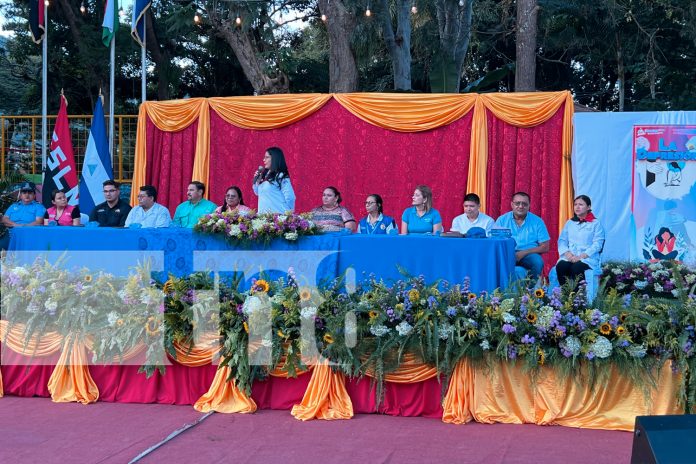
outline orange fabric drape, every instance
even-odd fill
[[[0,370],[0,397],[1,399],[4,395],[3,385],[2,374]]]
[[[309,384],[300,404],[294,405],[290,413],[297,419],[305,421],[314,419],[335,420],[353,418],[352,402],[345,386],[345,377],[342,373],[334,372],[327,362],[314,366]]]
[[[402,358],[401,363],[395,371],[385,374],[384,380],[388,382],[399,383],[416,383],[431,379],[437,376],[437,371],[436,367],[417,361],[415,356],[411,353],[405,353]],[[374,377],[372,372],[368,371],[364,374],[370,377]]]
[[[105,364],[122,364],[126,362],[134,359],[144,352],[147,348],[144,343],[140,343],[136,345],[127,349],[119,356],[115,356],[109,360],[99,360]],[[90,337],[86,337],[84,341],[85,348],[90,351],[94,350],[93,349],[93,339]]]
[[[213,98],[208,99],[211,108],[226,121],[231,124],[244,129],[267,130],[284,127],[303,119],[320,109],[331,98],[331,94],[284,94],[280,95],[266,95],[253,97]]]
[[[13,351],[24,356],[41,357],[49,356],[58,352],[63,344],[63,337],[56,332],[48,332],[40,336],[34,335],[26,342],[24,333],[26,329],[26,325],[18,323],[14,325],[8,330],[10,326],[8,321],[0,320],[0,341]]]
[[[253,399],[249,397],[243,392],[239,390],[233,381],[227,381],[230,374],[230,368],[226,366],[218,369],[209,389],[194,405],[195,410],[205,413],[212,411],[223,413],[252,413],[256,411],[257,406]]]
[[[209,173],[209,141],[210,133],[208,100],[203,98],[192,98],[192,99],[157,102],[146,102],[140,105],[136,139],[134,172],[133,177],[133,187],[131,193],[131,205],[137,204],[137,196],[139,187],[144,185],[146,177],[146,162],[147,158],[146,147],[147,118],[149,118],[158,129],[168,132],[174,132],[183,130],[198,119],[196,151],[192,176],[192,180],[198,180],[207,184]]]
[[[472,109],[477,99],[477,94],[393,94],[371,93],[351,93],[347,94],[333,94],[334,99],[355,116],[371,124],[386,129],[401,132],[417,132],[435,129],[451,123],[459,119]]]
[[[182,365],[190,367],[196,367],[211,364],[213,360],[218,354],[221,348],[219,335],[215,334],[211,334],[202,336],[200,342],[191,347],[187,345],[182,345],[176,342],[173,343],[176,355],[176,362]]]
[[[89,372],[86,350],[84,343],[76,338],[68,337],[65,341],[61,355],[48,382],[48,388],[53,402],[79,402],[86,404],[96,402],[99,397],[99,391]]]
[[[563,378],[552,368],[543,368],[535,382],[530,381],[530,376],[520,365],[496,360],[492,367],[472,368],[467,360],[462,360],[454,371],[443,406],[443,422],[461,424],[473,420],[483,423],[532,423],[540,425],[560,425],[574,427],[632,431],[637,415],[681,414],[684,410],[677,406],[678,375],[673,375],[667,363],[661,370],[656,388],[651,390],[649,399],[645,397],[642,389],[620,375],[614,367],[607,367],[612,370],[604,381],[600,381],[591,388],[585,383],[571,377]]]
[[[472,127],[472,137],[467,190],[478,194],[481,199],[481,209],[485,211],[487,154],[487,127],[486,109],[508,124],[518,127],[533,127],[547,121],[557,112],[561,105],[565,104],[563,125],[561,181],[560,191],[561,199],[559,211],[559,227],[562,228],[568,218],[572,216],[572,178],[570,168],[570,159],[572,148],[574,105],[569,91],[558,92],[508,93],[486,94],[479,95],[474,111]]]

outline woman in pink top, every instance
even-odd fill
[[[76,226],[80,225],[80,214],[79,207],[68,205],[67,197],[63,190],[53,190],[51,194],[52,202],[53,206],[47,209],[44,218],[44,225],[48,225],[53,222],[60,226]]]
[[[236,211],[240,214],[245,214],[252,210],[246,206],[245,206],[243,201],[241,189],[236,186],[232,186],[227,189],[225,197],[225,203],[217,208],[215,212],[219,213],[227,211],[232,212]]]

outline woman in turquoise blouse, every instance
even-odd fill
[[[401,234],[434,234],[443,231],[441,216],[439,212],[432,207],[432,191],[427,185],[418,185],[415,189],[412,199],[412,206],[408,208],[403,212],[402,217]]]

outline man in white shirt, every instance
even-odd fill
[[[480,199],[478,195],[473,193],[469,193],[464,198],[463,207],[465,213],[454,218],[451,230],[465,234],[473,227],[478,227],[485,230],[487,236],[489,236],[494,223],[493,219],[485,214],[480,212]]]
[[[151,185],[141,186],[138,196],[139,205],[133,208],[128,215],[125,223],[125,227],[129,227],[133,224],[139,224],[143,228],[157,228],[168,227],[171,221],[171,217],[167,208],[160,204],[156,203],[157,195],[157,191],[155,187]]]

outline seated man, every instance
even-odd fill
[[[205,186],[202,182],[194,181],[188,185],[187,196],[188,200],[177,206],[173,220],[174,223],[181,227],[192,228],[196,225],[200,217],[207,214],[213,213],[217,207],[215,203],[203,198],[205,191]]]
[[[504,214],[498,218],[495,224],[496,228],[502,228],[509,229],[516,242],[516,265],[525,269],[532,282],[536,282],[542,272],[544,263],[541,254],[548,252],[550,237],[543,220],[529,211],[530,205],[530,196],[524,192],[518,192],[513,194],[511,203],[512,211]]]
[[[120,198],[120,184],[113,180],[108,180],[103,182],[103,193],[106,201],[95,206],[90,215],[90,221],[98,223],[100,227],[124,227],[127,217],[131,210],[131,207],[128,202]]]
[[[157,191],[155,187],[150,185],[141,186],[137,197],[139,205],[133,208],[128,215],[125,222],[125,226],[129,227],[133,224],[138,224],[143,228],[155,228],[168,227],[171,221],[170,213],[166,207],[156,203],[157,195]]]
[[[494,221],[490,216],[480,212],[480,199],[478,195],[474,193],[469,193],[464,198],[463,207],[465,213],[454,218],[452,225],[451,230],[465,234],[473,227],[478,227],[485,230],[486,233],[489,237]]]
[[[39,203],[35,200],[36,194],[35,189],[37,188],[33,182],[23,182],[20,186],[19,200],[10,206],[2,217],[2,224],[9,228],[43,225],[43,219],[46,209]],[[0,240],[0,248],[6,250],[9,244],[9,234],[5,234]]]

